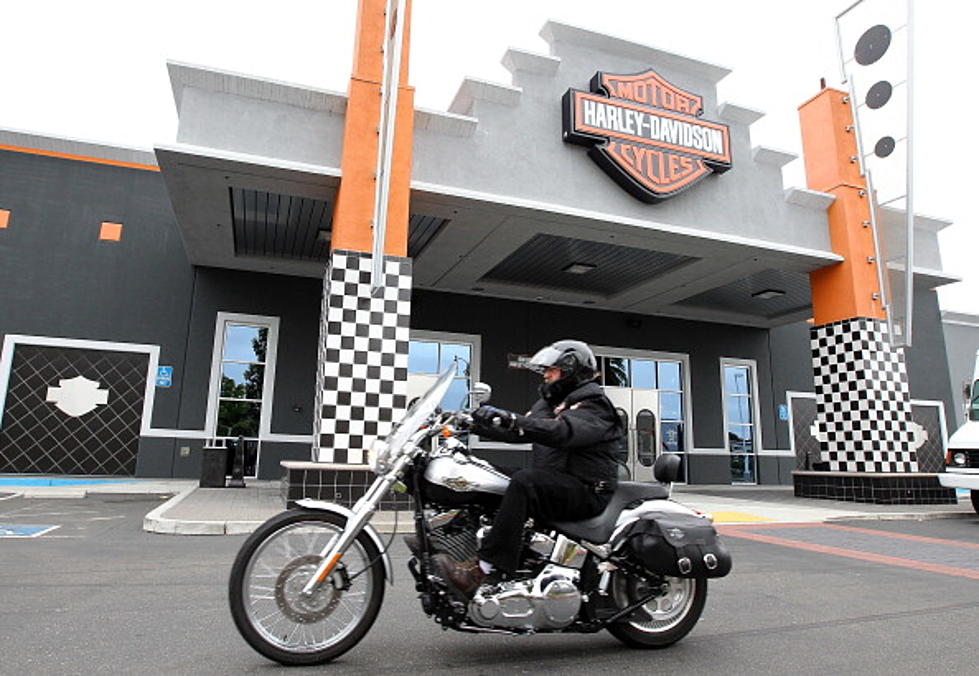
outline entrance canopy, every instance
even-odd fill
[[[552,21],[540,33],[551,46],[548,56],[510,49],[502,60],[513,76],[511,85],[466,79],[446,113],[416,109],[408,254],[413,258],[415,287],[765,327],[811,317],[808,272],[842,260],[832,252],[825,214],[833,196],[781,185],[781,166],[795,158],[791,153],[750,145],[749,125],[763,115],[749,108],[716,101],[715,86],[727,69]],[[155,150],[189,258],[193,264],[282,274],[321,277],[328,257],[340,163],[344,116],[352,114],[344,94],[171,62],[169,66],[180,123],[176,143],[157,146]],[[627,193],[589,158],[587,149],[562,140],[562,95],[570,88],[586,89],[597,72],[638,73],[652,69],[671,84],[702,97],[702,118],[730,128],[731,169],[708,177],[668,200],[649,205]],[[920,264],[933,273],[922,280],[931,286],[951,280],[942,274],[935,231],[947,223],[924,218],[920,235],[935,246],[922,246]]]

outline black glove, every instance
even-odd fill
[[[512,412],[488,405],[483,405],[473,412],[472,416],[475,423],[484,427],[490,427],[501,428],[507,430],[512,430],[515,424],[516,419],[516,415]]]

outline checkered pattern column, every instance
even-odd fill
[[[366,461],[366,451],[376,437],[388,435],[392,425],[406,406],[411,284],[411,260],[406,258],[385,257],[385,288],[376,298],[370,295],[372,255],[362,252],[333,250],[325,281],[320,336],[317,403],[321,416],[318,443],[314,449],[314,459],[320,462],[363,465]]]
[[[817,410],[813,433],[821,445],[821,459],[828,462],[830,471],[877,472],[917,472],[916,441],[911,412],[910,393],[903,353],[891,346],[886,321],[857,317],[812,328],[811,340]]]

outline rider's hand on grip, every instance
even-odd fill
[[[485,427],[495,427],[509,430],[513,428],[517,416],[512,412],[488,405],[483,405],[473,412],[473,418],[476,423]]]

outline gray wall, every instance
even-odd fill
[[[4,151],[0,151],[0,208],[11,210],[9,226],[0,232],[0,289],[2,293],[0,335],[19,334],[160,345],[160,363],[173,365],[176,374],[182,367],[193,276],[176,229],[160,173]],[[154,426],[174,426],[179,402],[179,383],[169,389],[157,389]],[[107,242],[97,240],[102,220],[123,223],[121,242]]]

